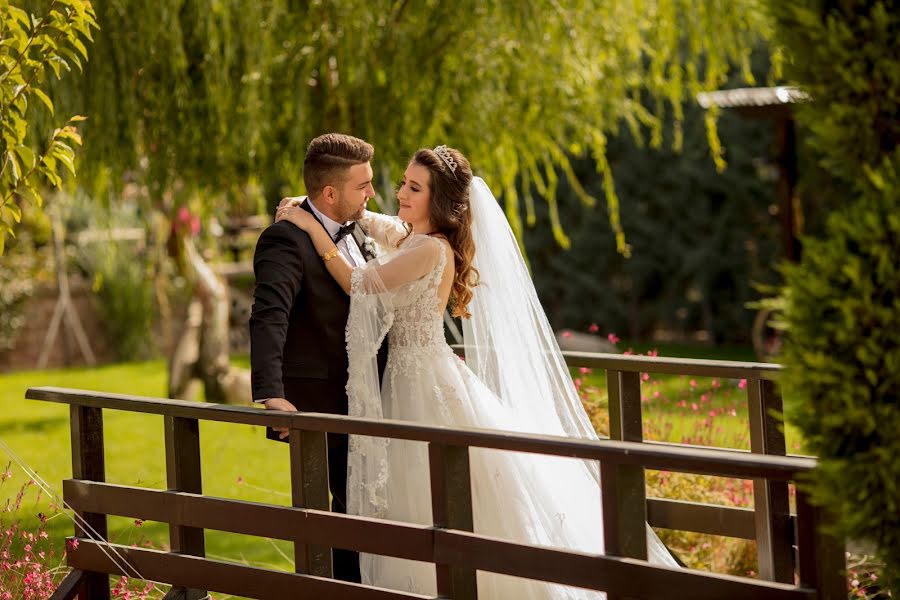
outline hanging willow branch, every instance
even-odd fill
[[[92,116],[85,132],[84,176],[117,184],[125,173],[139,173],[153,190],[169,190],[176,181],[188,181],[212,199],[255,178],[266,182],[281,177],[299,186],[304,148],[312,136],[330,130],[353,133],[374,143],[377,157],[397,177],[416,148],[444,143],[460,148],[503,199],[513,228],[520,233],[524,222],[535,223],[532,193],[550,204],[551,226],[560,245],[569,243],[557,216],[555,192],[558,175],[567,179],[585,204],[595,203],[574,177],[570,158],[589,153],[604,181],[605,201],[620,252],[626,252],[613,179],[606,158],[606,138],[625,125],[655,146],[663,142],[663,122],[671,115],[675,119],[674,144],[680,145],[681,106],[698,92],[719,87],[732,67],[746,68],[751,49],[770,34],[756,0],[617,0],[598,3],[593,0],[402,2],[383,0],[335,0],[330,2],[169,0],[141,3],[107,0],[96,7],[101,28],[84,79],[61,82],[54,93],[67,107]]]

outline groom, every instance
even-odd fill
[[[279,221],[267,228],[260,237],[255,250],[254,269],[256,280],[250,325],[252,397],[254,402],[265,403],[265,409],[348,414],[348,401],[345,389],[348,366],[345,338],[350,299],[330,275],[307,234],[288,221]],[[371,161],[374,151],[369,143],[348,135],[329,133],[311,140],[305,157],[303,176],[308,198],[301,206],[316,217],[335,240],[340,252],[354,266],[361,266],[366,259],[361,242],[366,238],[352,223],[362,216],[368,199],[374,196]],[[348,436],[329,433],[327,437],[329,485],[332,496],[332,511],[345,513],[348,454]],[[334,578],[359,583],[360,577],[358,553],[334,548],[333,555]],[[288,429],[273,430],[269,428],[267,438],[287,441]]]

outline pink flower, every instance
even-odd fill
[[[696,403],[692,403],[691,406],[691,407],[693,411],[697,411],[699,407],[698,406]]]
[[[180,229],[186,229],[190,231],[191,235],[196,236],[200,230],[200,220],[199,216],[192,214],[188,208],[182,205],[177,211],[175,221]]]
[[[708,413],[710,417],[715,417],[716,415],[716,411],[714,410],[712,410]]]
[[[641,376],[641,380],[644,381],[649,381],[650,379],[650,374],[648,373],[642,373]]]
[[[692,388],[696,387],[697,384],[695,379],[691,379],[689,382],[689,384]]]
[[[582,367],[578,369],[581,374],[589,374],[591,373],[591,369],[587,367]]]
[[[746,389],[747,385],[747,380],[745,379],[741,379],[738,384],[739,389]]]
[[[599,330],[599,326],[595,323],[593,323],[589,326],[588,331],[592,333],[597,333]]]
[[[615,335],[615,333],[609,333],[607,337],[608,341],[614,345],[619,343],[620,339],[620,338]]]

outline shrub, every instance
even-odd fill
[[[24,502],[35,488],[32,479],[24,483],[7,499],[0,518],[0,600],[23,599],[27,600],[48,598],[67,571],[61,564],[61,558],[55,553],[45,527],[47,520],[46,514],[41,513],[37,528],[32,531],[20,527],[18,518]],[[0,475],[0,491],[8,491],[3,489],[13,477],[13,473],[8,464]],[[40,494],[38,490],[34,503],[40,502]]]
[[[790,390],[787,414],[803,433],[809,450],[820,459],[813,490],[815,500],[830,507],[839,518],[838,533],[875,542],[886,564],[885,576],[893,588],[900,584],[900,467],[897,457],[900,453],[900,336],[900,215],[895,198],[900,189],[893,181],[829,220],[826,239],[806,241],[803,263],[786,269],[787,288],[782,299],[783,320],[786,336],[782,362],[789,368],[785,381]]]
[[[97,294],[103,316],[118,358],[124,360],[133,360],[147,358],[153,354],[152,328],[155,312],[153,283],[148,266],[139,252],[128,246],[109,243],[102,250],[94,267],[94,290]]]
[[[822,239],[805,239],[802,263],[785,268],[786,286],[776,304],[784,311],[779,324],[785,331],[783,363],[788,367],[784,383],[787,391],[786,416],[802,430],[809,450],[821,459],[813,484],[813,500],[833,509],[838,534],[874,542],[885,564],[884,581],[896,590],[900,584],[900,472],[898,432],[900,425],[900,168],[900,69],[895,58],[900,52],[900,11],[893,0],[799,0],[792,2],[773,0],[768,4],[776,20],[777,36],[791,59],[785,73],[808,93],[812,100],[797,108],[798,122],[808,130],[808,144],[846,195],[843,210],[831,214]]]

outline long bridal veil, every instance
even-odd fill
[[[518,417],[515,427],[523,432],[591,439],[599,439],[584,409],[545,313],[540,303],[517,241],[500,206],[486,183],[476,176],[471,183],[470,206],[475,247],[474,267],[479,271],[481,282],[474,290],[474,296],[469,305],[472,318],[463,320],[466,363],[508,409]],[[652,561],[675,566],[675,560],[648,525],[648,555]],[[595,485],[600,486],[599,462],[583,460],[585,469]],[[568,489],[572,482],[559,482]]]

